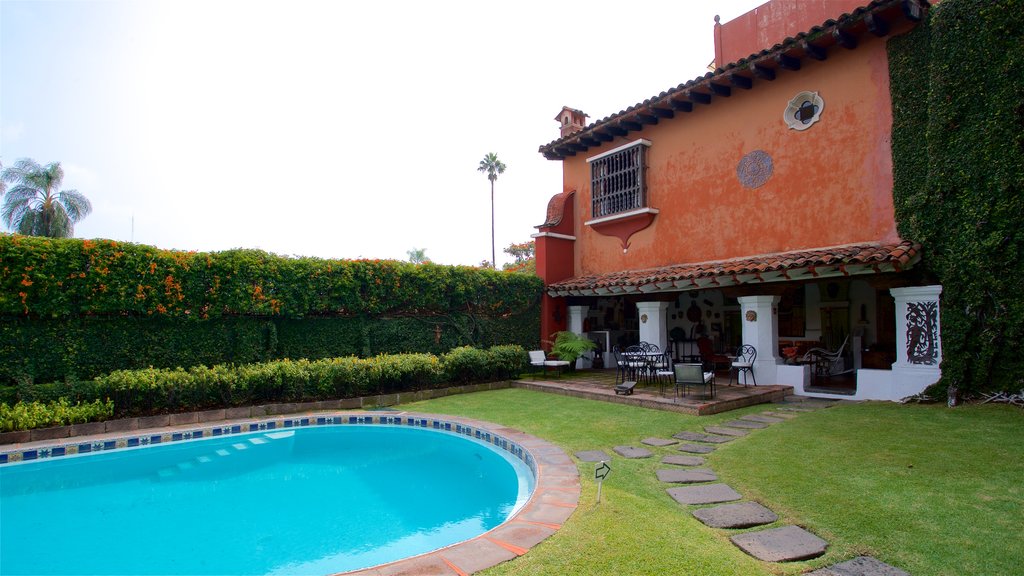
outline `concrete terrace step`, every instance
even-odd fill
[[[721,426],[705,426],[704,428],[706,432],[713,434],[736,437],[740,437],[748,435],[747,431]]]
[[[601,450],[588,450],[586,451],[579,451],[574,454],[579,461],[588,462],[598,462],[611,460],[611,456]]]
[[[868,556],[861,556],[853,559],[811,572],[807,576],[910,576],[909,573]]]
[[[660,462],[664,464],[683,466],[697,466],[705,464],[705,458],[697,456],[673,455],[669,455],[662,458]]]
[[[651,437],[641,440],[641,443],[648,445],[657,447],[661,447],[673,445],[678,443],[678,440],[674,440]]]
[[[687,505],[710,504],[740,500],[742,496],[732,488],[725,484],[706,484],[702,485],[688,486],[671,488],[667,489],[668,494],[679,503]]]
[[[682,444],[676,450],[684,452],[700,454],[708,454],[714,451],[716,447],[711,445],[689,444]]]
[[[653,455],[651,451],[644,448],[629,446],[616,446],[612,450],[624,458],[632,459],[647,458]]]
[[[762,429],[767,428],[770,424],[746,420],[739,419],[723,422],[722,425],[734,428],[751,429]]]
[[[770,424],[783,422],[785,420],[782,418],[774,417],[763,415],[750,414],[739,417],[739,420],[743,420],[763,423]]]

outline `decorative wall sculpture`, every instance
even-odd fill
[[[800,131],[806,130],[819,120],[824,105],[823,101],[817,92],[808,92],[798,93],[788,104],[784,114],[784,121],[790,128]]]
[[[922,302],[908,302],[906,318],[907,324],[907,356],[909,364],[934,365],[938,363],[938,304],[934,301],[926,301]]]
[[[773,173],[773,162],[771,156],[762,150],[754,150],[743,157],[738,164],[736,170],[738,179],[744,187],[753,189],[761,186],[766,183]]]

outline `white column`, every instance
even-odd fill
[[[897,361],[892,365],[894,382],[899,394],[907,396],[917,393],[940,379],[941,375],[940,365],[942,358],[940,310],[939,299],[942,289],[941,284],[917,287],[895,288],[889,290],[895,301],[895,308],[897,335]]]
[[[659,301],[661,302],[637,302],[639,322],[639,341],[657,345],[663,352],[669,344],[667,334],[667,313],[669,302]]]
[[[585,305],[571,305],[567,307],[568,315],[567,327],[569,331],[579,335],[584,335],[583,324],[589,312],[589,306]],[[593,362],[588,358],[582,357],[576,360],[576,368],[590,368]]]
[[[754,368],[754,376],[760,384],[775,384],[777,379],[777,366],[783,362],[777,355],[778,345],[778,310],[779,296],[760,295],[738,297],[741,308],[742,337],[743,343],[754,347],[757,352]],[[726,351],[733,355],[736,351]]]

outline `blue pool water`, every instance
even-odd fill
[[[388,562],[466,540],[501,524],[529,498],[534,477],[521,461],[484,443],[450,433],[393,426],[320,426],[222,437],[0,466],[0,574],[329,574]]]

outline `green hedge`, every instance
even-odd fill
[[[35,415],[28,417],[19,416],[16,421],[38,421],[46,425],[58,425],[57,421],[38,414],[58,413],[52,406],[67,408],[71,401],[93,407],[96,402],[113,402],[108,414],[98,419],[213,409],[236,406],[348,398],[431,389],[450,385],[492,381],[514,377],[527,367],[527,354],[521,346],[501,345],[486,350],[467,347],[456,348],[441,356],[420,353],[373,356],[369,358],[347,357],[312,360],[285,360],[239,365],[194,366],[189,368],[150,368],[138,370],[121,370],[89,380],[8,386],[0,389],[0,401],[14,404],[14,413]],[[51,407],[47,413],[41,406]]]
[[[97,400],[86,404],[79,403],[72,406],[66,399],[62,399],[46,403],[36,402],[24,402],[9,406],[5,403],[0,403],[0,432],[59,426],[105,420],[111,418],[113,414],[113,404],[110,400],[104,401]]]
[[[384,261],[345,261],[279,257],[257,251],[240,250],[218,253],[185,253],[110,241],[59,240],[0,234],[0,384],[86,379],[122,369],[185,367],[229,363],[242,364],[286,358],[312,359],[417,352],[440,354],[460,345],[488,346],[509,343],[536,349],[539,337],[539,305],[542,283],[537,277],[481,269]]]
[[[1024,0],[946,0],[932,9],[926,22],[907,35],[889,42],[893,103],[894,200],[900,235],[923,243],[926,270],[942,284],[943,387],[953,386],[966,391],[1020,389],[1024,370],[1024,357],[1016,353],[1024,336],[1024,299],[1020,295],[1020,282],[1024,275],[1024,87],[1021,77],[1024,62]]]

